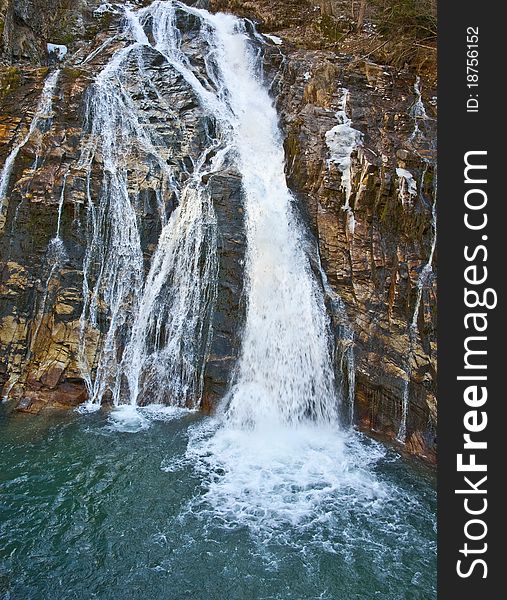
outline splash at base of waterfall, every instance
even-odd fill
[[[151,404],[144,406],[138,406],[130,404],[125,404],[114,406],[107,412],[108,416],[108,428],[113,431],[129,433],[137,433],[150,428],[153,423],[159,421],[169,421],[181,418],[196,411],[180,407],[161,404]],[[76,412],[84,415],[91,414],[101,410],[101,406],[96,403],[91,402],[87,402],[77,407]]]
[[[185,461],[204,479],[205,493],[196,500],[200,510],[218,520],[226,527],[247,526],[252,532],[262,538],[269,537],[277,530],[279,535],[287,528],[322,528],[331,525],[335,517],[335,511],[359,505],[373,511],[390,497],[390,490],[376,479],[372,472],[374,465],[386,454],[381,445],[371,441],[366,444],[355,434],[344,434],[331,425],[325,426],[308,423],[297,427],[280,427],[275,424],[257,428],[254,432],[238,427],[222,427],[214,420],[191,429]]]
[[[144,407],[139,407],[127,404],[114,407],[109,414],[109,423],[108,427],[112,430],[121,432],[136,433],[150,427],[153,422],[158,421],[169,421],[182,418],[194,411],[180,407],[157,404],[151,404]]]

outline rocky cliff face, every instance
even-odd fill
[[[373,62],[372,57],[356,48],[351,55],[350,40],[339,41],[336,33],[351,26],[345,12],[325,3],[211,0],[210,10],[228,10],[257,21],[266,38],[265,75],[275,96],[285,137],[287,176],[319,245],[320,259],[329,283],[328,297],[338,343],[337,370],[343,374],[345,386],[353,386],[354,420],[359,426],[402,441],[410,452],[435,458],[436,289],[435,284],[435,110],[431,80]],[[79,159],[82,143],[89,133],[83,116],[88,90],[97,73],[124,42],[117,34],[121,13],[115,6],[89,1],[71,3],[55,0],[1,1],[2,53],[0,108],[0,165],[26,137],[17,154],[2,201],[0,262],[0,379],[4,394],[24,410],[36,412],[46,405],[74,406],[87,398],[78,352],[85,334],[87,361],[95,369],[103,326],[89,327],[84,334],[80,321],[83,305],[83,262],[87,246],[87,198],[100,194],[101,181],[98,170],[91,178],[91,190]],[[213,318],[213,334],[204,371],[203,405],[209,409],[222,396],[237,356],[244,301],[242,295],[242,264],[244,252],[241,181],[238,173],[227,167],[208,181],[219,229],[217,306]],[[183,181],[196,159],[208,128],[182,79],[164,69],[154,56],[149,71],[163,97],[151,103],[139,93],[135,103],[159,134],[171,164],[176,165]],[[142,201],[136,210],[142,226],[144,260],[147,268],[160,229],[156,206],[156,182],[141,161],[131,163],[132,184]],[[37,114],[40,97],[50,69],[62,68],[46,114]],[[197,65],[203,56],[189,22],[184,42],[191,49]],[[63,45],[69,50],[60,65],[56,52],[47,54],[47,43]],[[63,240],[63,250],[54,239]]]

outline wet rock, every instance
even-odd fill
[[[33,404],[33,400],[31,398],[25,397],[20,400],[16,406],[16,410],[20,412],[32,412],[31,408]]]
[[[203,401],[205,409],[209,410],[217,405],[218,401],[224,396],[240,349],[240,334],[244,316],[243,281],[243,269],[246,246],[241,180],[238,173],[231,170],[211,177],[210,188],[218,221],[218,227],[220,232],[218,252],[219,258],[219,268],[217,298],[212,319],[212,335],[204,373],[205,382]]]
[[[409,377],[408,394],[407,450],[433,460],[435,456],[436,395],[436,292],[434,281],[424,284],[416,316],[419,276],[431,253],[434,235],[431,210],[435,197],[433,182],[435,175],[435,120],[424,121],[424,134],[414,140],[415,124],[409,113],[414,100],[413,85],[415,77],[399,76],[392,70],[359,63],[351,65],[349,60],[324,51],[289,50],[284,64],[285,76],[279,83],[278,105],[286,133],[287,171],[290,185],[296,191],[317,238],[323,265],[332,286],[344,301],[348,318],[354,331],[354,352],[356,364],[356,421],[358,426],[381,433],[394,440],[399,432],[402,418],[404,391]],[[325,141],[326,132],[338,123],[336,114],[341,108],[344,87],[349,90],[346,113],[364,137],[363,144],[352,152],[350,210],[346,210],[346,200],[342,172],[331,161]],[[418,191],[410,204],[403,202],[396,169],[402,165],[410,170]],[[416,324],[415,341],[409,341],[412,322]],[[277,67],[277,57],[270,56],[273,72]],[[374,75],[376,88],[371,88]]]
[[[54,389],[50,390],[42,388],[38,389],[33,389],[27,388],[23,397],[16,403],[16,411],[25,413],[36,414],[45,409],[64,409],[75,408],[84,402],[87,398],[87,390],[82,382],[77,383],[67,382],[59,385]]]

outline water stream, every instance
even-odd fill
[[[133,42],[117,52],[97,78],[90,96],[87,114],[90,130],[90,140],[82,155],[80,166],[87,168],[91,179],[93,162],[98,152],[102,158],[103,184],[98,205],[89,193],[90,240],[85,261],[84,295],[85,301],[81,321],[81,363],[91,396],[86,409],[97,409],[107,392],[115,405],[136,414],[129,407],[144,403],[167,403],[198,406],[202,389],[202,362],[209,334],[206,327],[215,292],[217,263],[216,254],[216,225],[214,211],[204,179],[222,166],[228,146],[220,139],[211,139],[195,165],[193,172],[183,186],[176,183],[173,172],[167,163],[164,144],[136,108],[133,91],[128,86],[135,68],[137,81],[146,89],[157,92],[143,59],[143,50],[148,47],[156,50],[188,81],[202,102],[204,112],[219,102],[197,79],[179,48],[179,34],[174,23],[175,7],[172,2],[156,3],[136,14],[127,9],[127,28]],[[150,164],[150,173],[163,181],[158,188],[161,231],[148,274],[145,278],[139,216],[142,199],[140,193],[133,192],[128,173],[131,162],[140,156]],[[87,361],[87,330],[89,325],[96,327],[101,319],[104,305],[108,308],[108,328],[98,354],[96,370]],[[154,44],[150,44],[139,20],[153,19]],[[178,205],[167,221],[165,208],[172,197],[177,197]],[[157,101],[163,105],[164,98],[158,92]]]
[[[10,180],[17,156],[21,150],[29,141],[37,129],[43,127],[45,123],[50,121],[52,116],[52,104],[55,91],[60,74],[60,70],[58,69],[48,75],[44,83],[40,97],[27,133],[16,143],[7,157],[1,172],[0,173],[0,232],[4,227],[8,200],[7,196]],[[37,157],[35,163],[37,166]]]
[[[409,112],[414,121],[414,128],[410,138],[411,142],[416,142],[420,136],[424,136],[424,131],[420,128],[428,119],[428,117],[422,97],[420,85],[420,77],[416,75],[416,79],[413,87],[415,95],[415,100]]]
[[[432,286],[433,266],[433,262],[436,249],[437,235],[437,220],[436,199],[432,205],[431,211],[432,215],[431,228],[431,243],[429,255],[418,276],[416,284],[416,298],[413,311],[408,330],[409,345],[406,364],[406,377],[404,384],[402,402],[402,414],[399,429],[396,438],[400,443],[405,443],[407,434],[407,428],[409,405],[409,401],[410,381],[412,373],[412,363],[415,359],[414,355],[416,348],[416,342],[418,329],[417,318],[418,320],[424,290]],[[426,169],[423,169],[421,181],[421,190],[420,194],[422,194],[423,185]]]

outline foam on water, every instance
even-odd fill
[[[375,512],[389,497],[389,490],[372,475],[371,469],[385,453],[380,446],[372,444],[367,448],[359,444],[355,435],[344,435],[331,426],[326,427],[309,423],[298,427],[281,429],[275,425],[256,429],[255,433],[241,428],[219,427],[214,431],[212,424],[192,429],[186,458],[203,477],[205,492],[197,501],[201,505],[200,510],[218,520],[226,527],[247,526],[253,534],[262,538],[271,536],[275,531],[281,534],[288,528],[306,529],[332,527],[336,511],[348,510],[359,504],[362,510]]]
[[[123,404],[114,407],[110,412],[108,420],[108,429],[113,431],[129,433],[136,433],[148,429],[154,421],[169,421],[183,417],[191,412],[189,409],[182,408],[175,406],[170,406],[158,404],[153,404],[142,407],[129,404]]]
[[[385,453],[371,440],[345,436],[342,454],[335,438],[319,440],[319,436],[309,433],[306,440],[282,439],[270,455],[271,437],[266,437],[267,450],[245,438],[232,440],[232,455],[240,446],[247,461],[249,452],[262,452],[259,461],[252,459],[243,476],[255,475],[254,466],[263,467],[249,493],[239,494],[229,474],[225,476],[234,495],[241,499],[225,517],[210,503],[223,501],[211,479],[224,477],[221,472],[196,473],[192,466],[194,457],[188,452],[185,465],[181,460],[190,421],[192,438],[200,437],[205,453],[205,437],[212,438],[215,429],[200,426],[197,415],[159,424],[133,435],[109,429],[105,412],[83,419],[66,413],[27,421],[14,412],[7,420],[2,406],[2,435],[0,446],[3,485],[1,534],[5,544],[0,560],[0,569],[6,577],[6,588],[13,598],[63,597],[69,589],[77,597],[102,597],[114,582],[115,597],[139,596],[149,598],[185,597],[203,600],[210,598],[282,598],[286,600],[325,598],[336,600],[398,600],[435,598],[435,547],[433,478],[392,452]],[[289,492],[291,479],[302,489],[309,480],[314,501]],[[363,481],[350,480],[356,465],[350,463],[349,472],[342,462],[350,454],[363,470]],[[272,488],[277,492],[261,500],[261,511],[271,511],[257,522],[250,516],[259,505],[259,497]],[[320,478],[328,484],[320,499],[316,494]],[[263,482],[273,462],[272,487]],[[252,509],[239,510],[253,493]],[[284,477],[285,465],[294,465],[290,477]],[[304,462],[296,463],[303,448]],[[335,454],[339,460],[336,467],[332,464]],[[298,466],[308,471],[299,476]],[[228,448],[228,441],[216,445]],[[290,516],[293,507],[298,520]]]

